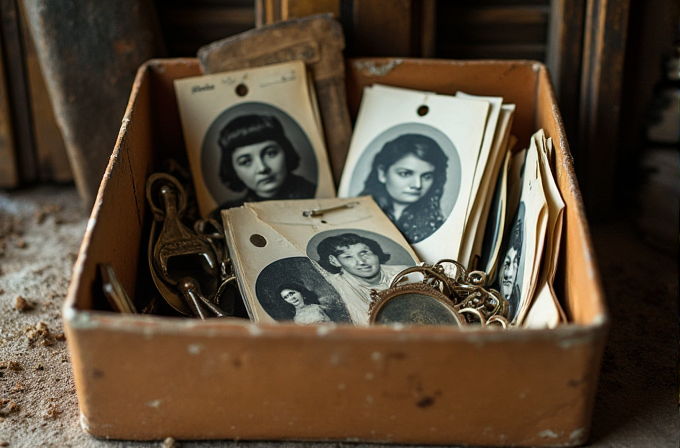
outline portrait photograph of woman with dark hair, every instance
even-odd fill
[[[326,281],[313,264],[307,257],[286,257],[267,264],[258,275],[255,283],[256,301],[253,307],[259,322],[293,322],[300,325],[319,324],[331,322],[340,324],[344,323],[348,324],[352,323],[350,316],[342,299],[334,287]]]
[[[374,84],[364,88],[360,106],[338,191],[338,197],[353,197],[370,195],[397,227],[422,261],[434,263],[440,259],[458,256],[464,235],[469,203],[489,109],[489,102],[485,101],[461,99],[447,95]]]
[[[522,249],[524,240],[525,229],[524,228],[525,206],[524,202],[520,202],[509,233],[507,237],[506,249],[500,264],[498,274],[498,288],[502,297],[509,301],[509,312],[508,317],[511,322],[517,314],[521,299],[522,289],[522,279],[524,268]]]
[[[237,117],[227,123],[220,132],[218,142],[221,152],[219,171],[219,178],[227,188],[235,192],[246,192],[241,198],[220,204],[217,210],[241,205],[245,202],[255,202],[264,200],[313,198],[316,190],[315,184],[292,172],[299,167],[300,157],[287,137],[279,120],[270,115],[258,114],[250,114]]]
[[[428,237],[441,227],[445,220],[441,207],[441,199],[447,178],[448,157],[434,139],[420,134],[404,134],[386,143],[373,159],[372,167],[360,195],[370,195],[397,226],[409,243],[414,244]]]
[[[289,306],[282,306],[282,308],[290,318],[285,320],[291,320],[295,323],[300,325],[326,322],[330,322],[331,320],[319,303],[317,294],[303,286],[296,283],[282,283],[276,290],[276,298],[280,298]]]
[[[220,211],[250,202],[287,199],[305,199],[335,197],[335,190],[322,129],[320,128],[315,97],[310,94],[305,65],[301,60],[284,63],[181,79],[174,82],[184,140],[199,209],[202,217],[220,218]]]

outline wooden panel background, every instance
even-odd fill
[[[161,28],[167,49],[168,56],[173,57],[191,56],[195,57],[199,47],[255,27],[255,0],[155,0]]]
[[[628,76],[629,89],[637,79],[648,89],[654,84],[645,73],[658,72],[660,51],[646,51],[641,44],[633,44],[634,51],[626,52],[629,27],[636,31],[635,42],[660,43],[653,35],[670,36],[678,20],[678,0],[647,2],[642,0],[239,0],[151,0],[156,7],[168,57],[194,56],[200,46],[265,24],[296,17],[325,12],[333,13],[344,26],[347,42],[346,56],[404,56],[455,59],[531,59],[545,62],[550,71],[575,161],[587,208],[592,217],[606,217],[612,213],[622,182],[629,184],[620,167],[635,159],[636,134],[641,132],[648,93],[636,93],[634,99],[623,98],[624,69]],[[58,148],[45,150],[48,140],[58,140],[57,128],[51,128],[49,114],[39,113],[47,103],[34,68],[37,64],[31,59],[30,42],[23,43],[17,13],[17,0],[1,0],[3,70],[0,79],[0,187],[17,186],[20,181],[69,179],[64,153]],[[656,27],[664,27],[660,35]]]
[[[25,56],[23,50],[23,40],[20,22],[20,14],[16,0],[0,0],[0,41],[4,65],[2,82],[4,82],[7,89],[7,97],[9,116],[4,118],[3,122],[11,124],[14,157],[0,160],[0,165],[6,165],[8,171],[13,171],[17,173],[16,182],[9,183],[8,187],[16,187],[22,182],[34,182],[37,176],[36,164],[31,127],[30,102],[28,95],[27,76],[25,65]]]
[[[548,38],[548,28],[551,12],[551,0],[508,0],[504,1],[494,0],[464,0],[452,2],[439,2],[437,14],[437,56],[443,58],[466,59],[528,59],[545,61]]]
[[[5,66],[3,59],[4,51],[0,45],[0,188],[9,188],[17,186],[19,182],[18,163],[16,157],[14,141],[14,134],[12,129],[11,112],[9,101],[8,86],[6,85]]]
[[[68,182],[73,180],[71,169],[62,133],[56,121],[51,101],[39,63],[34,41],[29,31],[25,15],[22,10],[21,24],[27,81],[31,115],[31,131],[33,135],[33,149],[35,156],[37,176],[40,181]]]
[[[574,152],[577,170],[584,195],[584,201],[591,217],[598,218],[606,218],[614,212],[615,184],[615,177],[617,162],[617,150],[619,142],[619,124],[626,37],[630,0],[588,0],[586,18],[583,65],[581,75],[581,91],[579,116],[578,139]]]

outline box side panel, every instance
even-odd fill
[[[555,174],[565,205],[565,211],[559,263],[555,284],[556,291],[571,322],[582,325],[588,325],[602,336],[595,341],[589,362],[593,380],[589,385],[591,389],[588,394],[590,400],[582,411],[590,426],[609,322],[605,298],[585,213],[585,209],[576,177],[571,153],[549,74],[546,68],[542,68],[539,75],[539,85],[537,91],[537,128],[543,128],[547,136],[553,139],[555,150]]]
[[[99,263],[108,263],[112,265],[119,280],[128,293],[134,291],[137,274],[137,257],[144,213],[143,197],[138,194],[144,191],[145,175],[135,175],[141,165],[149,164],[153,155],[152,148],[150,93],[147,65],[139,68],[133,87],[131,97],[123,119],[120,133],[101,183],[100,187],[74,268],[70,286],[63,310],[64,326],[73,367],[76,387],[79,392],[87,389],[88,382],[81,373],[88,364],[88,352],[81,350],[77,335],[72,331],[69,318],[79,310],[108,309],[101,292],[101,280],[98,268]],[[146,150],[135,153],[130,148],[143,148]],[[83,407],[86,403],[79,399],[81,411],[87,411]]]
[[[537,83],[537,65],[529,61],[460,61],[417,59],[377,59],[356,59],[348,61],[346,74],[347,82],[348,105],[352,116],[356,117],[361,98],[361,92],[365,86],[377,83],[453,95],[459,90],[469,94],[493,96],[502,96],[507,103],[513,103],[517,105],[512,132],[519,138],[518,147],[528,144],[530,136],[535,132],[535,91]]]
[[[175,73],[174,67],[181,67],[177,76],[186,75],[183,67],[190,66],[189,73],[196,74],[198,67],[197,60],[183,64],[169,64],[167,71],[162,61],[150,61],[140,67],[134,84],[118,138],[100,187],[74,270],[68,296],[64,306],[64,316],[73,315],[74,310],[108,309],[101,292],[101,282],[98,266],[104,262],[113,266],[118,280],[130,294],[136,289],[140,252],[146,252],[141,243],[148,231],[145,192],[146,179],[155,169],[154,161],[163,158],[163,137],[183,141],[178,117],[177,126],[173,126],[173,114],[178,115],[174,96],[165,91],[158,92],[159,86],[172,87],[172,77]],[[87,383],[80,373],[87,362],[88,353],[81,351],[76,342],[78,336],[72,335],[68,316],[65,325],[78,391],[86,389]],[[169,132],[163,133],[158,128],[157,123],[168,123]],[[177,152],[183,151],[183,144],[175,144]],[[81,400],[81,408],[87,404]],[[165,113],[169,118],[161,117]]]
[[[170,63],[157,60],[150,61],[141,67],[136,78],[120,132],[101,185],[75,266],[66,307],[76,306],[81,309],[106,309],[107,305],[102,302],[101,294],[92,292],[93,285],[99,285],[97,267],[101,263],[112,263],[118,279],[129,293],[135,290],[139,253],[146,250],[139,245],[145,238],[146,209],[145,188],[147,177],[159,168],[165,159],[174,158],[187,164],[172,79],[200,74],[197,59],[188,59]]]
[[[558,293],[561,298],[571,321],[578,324],[586,324],[604,325],[607,319],[605,301],[585,213],[583,202],[576,178],[569,146],[547,70],[543,68],[540,73],[536,102],[537,107],[536,122],[536,129],[543,128],[548,137],[552,137],[556,151],[556,177],[565,205],[565,213],[562,243],[558,277],[556,284],[559,289]]]
[[[143,172],[153,156],[150,120],[151,114],[147,68],[143,65],[139,70],[122,124],[121,130],[102,181],[76,262],[65,308],[76,307],[81,309],[106,308],[106,304],[96,301],[101,300],[101,294],[93,294],[92,288],[99,276],[97,271],[99,263],[109,263],[113,265],[118,278],[127,291],[133,291],[136,280],[136,262],[144,214],[144,185],[146,177]],[[141,148],[145,150],[135,151],[130,148]]]
[[[553,332],[515,332],[509,338],[496,332],[379,331],[348,329],[322,331],[312,328],[269,328],[246,325],[213,325],[210,329],[164,332],[151,326],[136,332],[115,330],[105,324],[96,329],[74,328],[81,352],[88,353],[87,365],[80,372],[88,386],[79,390],[85,421],[93,435],[112,438],[159,439],[170,436],[179,439],[268,439],[335,440],[425,444],[522,445],[570,445],[584,441],[589,424],[584,411],[596,376],[592,369],[592,335],[580,330],[557,334]]]

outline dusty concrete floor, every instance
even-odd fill
[[[96,440],[82,431],[68,352],[62,334],[60,311],[70,278],[72,265],[87,223],[87,212],[81,208],[74,187],[43,187],[10,193],[0,193],[0,312],[3,316],[0,322],[0,447],[65,446],[103,448],[163,446],[163,442],[140,443]],[[612,328],[604,359],[600,385],[594,411],[592,433],[588,447],[676,447],[680,438],[676,376],[678,337],[678,273],[676,258],[668,252],[655,249],[643,242],[628,222],[596,225],[592,228],[596,250],[611,312]],[[177,442],[173,446],[201,448],[243,445],[253,447],[276,446],[289,448],[332,447],[337,444],[250,443],[225,441],[221,442]]]

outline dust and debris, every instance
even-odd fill
[[[23,382],[21,381],[20,381],[10,390],[10,394],[12,394],[22,392],[26,390],[26,388]]]
[[[58,341],[64,341],[66,336],[62,333],[52,333],[47,325],[42,321],[33,326],[31,326],[26,329],[25,333],[28,339],[30,347],[38,343],[44,346],[53,346]]]
[[[18,371],[22,371],[24,369],[23,368],[20,363],[12,360],[8,360],[0,362],[0,370]]]
[[[56,299],[63,299],[63,296],[60,295],[54,292],[52,292],[47,295],[47,299],[45,300],[44,305],[46,307],[50,307],[54,305],[55,298]]]
[[[43,415],[44,418],[48,420],[53,420],[59,417],[62,413],[63,412],[54,405],[55,404],[50,404],[47,409]]]
[[[180,445],[179,445],[175,439],[171,437],[167,437],[161,444],[161,448],[179,448]]]
[[[195,344],[189,344],[188,349],[189,354],[193,355],[197,355],[201,353],[202,350],[203,352],[204,346],[201,344],[197,343]]]
[[[38,224],[42,224],[49,216],[55,215],[61,211],[61,206],[54,204],[46,204],[41,206],[34,211],[33,218],[34,223]],[[55,222],[57,221],[55,218]]]
[[[558,434],[553,431],[549,429],[539,432],[538,436],[542,438],[558,438],[559,436]]]
[[[386,63],[377,63],[370,61],[355,61],[354,64],[357,69],[362,72],[367,76],[374,76],[381,77],[386,75],[390,72],[395,68],[404,62],[400,59],[395,59]]]
[[[20,295],[18,297],[17,295],[15,302],[15,306],[14,306],[17,311],[22,312],[30,311],[34,309],[34,305],[29,302],[24,298]]]
[[[20,406],[14,401],[7,399],[0,399],[0,417],[7,417],[12,414],[16,413],[20,410]]]
[[[573,440],[580,440],[584,438],[584,436],[587,436],[587,430],[584,428],[578,428],[570,433],[570,439]]]
[[[13,215],[1,214],[0,217],[0,257],[4,256],[8,249],[8,245],[20,248],[25,248],[26,244],[23,238],[22,224],[21,219]]]
[[[4,249],[4,256],[0,256],[0,264],[4,273],[0,278],[0,304],[6,316],[0,320],[0,397],[8,400],[0,403],[0,446],[22,447],[45,446],[75,446],[126,448],[132,444],[123,442],[94,440],[79,424],[78,399],[66,344],[57,342],[53,347],[41,347],[41,340],[45,335],[39,328],[30,330],[38,337],[30,348],[26,328],[43,321],[57,341],[57,333],[63,332],[61,321],[53,320],[66,295],[73,264],[88,222],[89,210],[84,209],[74,186],[41,185],[8,192],[0,191],[0,244]],[[33,311],[22,313],[13,308],[18,294],[35,306]],[[16,248],[15,243],[18,236],[27,242],[26,249]],[[21,380],[26,390],[11,394],[12,389]],[[63,225],[56,225],[54,220],[56,213],[65,219]],[[42,207],[46,203],[60,205]],[[160,446],[159,442],[148,446]]]
[[[4,214],[0,216],[0,238],[5,238],[14,235],[21,236],[21,221],[19,217],[12,215],[8,215]]]

